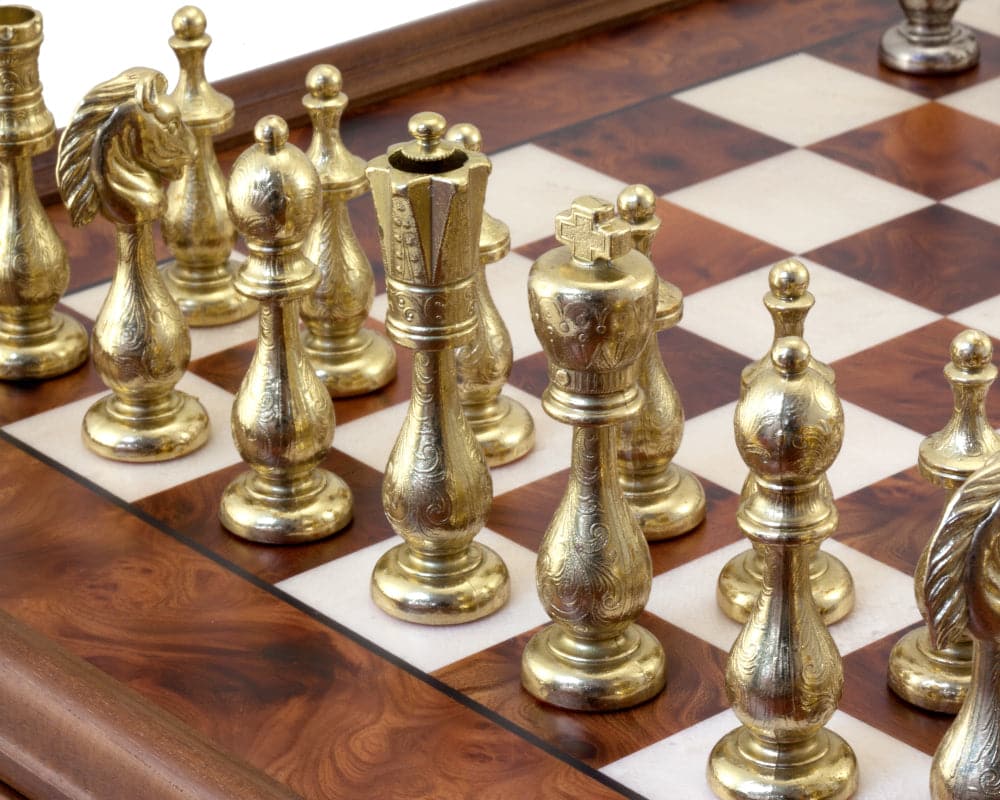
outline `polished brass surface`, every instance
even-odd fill
[[[169,42],[180,64],[179,80],[171,96],[180,109],[182,118],[195,136],[195,157],[178,180],[171,183],[167,191],[167,206],[161,224],[164,239],[174,257],[163,268],[167,287],[177,301],[189,324],[195,326],[216,326],[246,318],[257,311],[257,303],[235,291],[233,274],[239,263],[232,255],[236,235],[225,201],[225,181],[213,147],[213,136],[231,128],[234,120],[233,100],[216,91],[206,80],[204,69],[206,52],[212,40],[205,32],[205,15],[195,6],[185,6],[176,12],[172,21],[174,33]]]
[[[971,636],[973,652],[970,687],[956,718],[940,742],[931,767],[930,783],[932,800],[996,800],[1000,795],[1000,604],[1000,456],[994,456],[955,490],[927,547],[924,569],[917,577],[918,603],[927,623],[931,648],[942,650]]]
[[[69,283],[69,265],[66,250],[37,196],[32,167],[32,157],[51,148],[55,142],[55,123],[43,100],[38,75],[38,56],[43,37],[41,13],[25,6],[0,7],[0,25],[5,33],[0,41],[0,68],[5,78],[0,84],[0,380],[49,378],[66,373],[86,361],[88,345],[87,333],[75,319],[53,310]]]
[[[650,261],[633,247],[630,225],[615,216],[613,205],[592,197],[581,197],[556,218],[556,236],[565,245],[545,253],[533,264],[529,277],[529,303],[533,325],[548,359],[549,383],[543,395],[543,407],[550,416],[574,427],[571,467],[566,490],[540,544],[536,572],[539,600],[554,622],[531,637],[522,655],[521,684],[536,698],[564,708],[593,711],[627,708],[655,696],[666,684],[665,656],[658,639],[634,622],[647,602],[653,577],[649,548],[623,494],[618,477],[617,425],[638,412],[644,399],[636,379],[636,364],[651,334],[657,299],[657,277]]]
[[[306,154],[288,142],[288,127],[282,118],[268,115],[257,122],[254,132],[256,143],[242,153],[233,166],[227,196],[235,224],[247,242],[249,256],[236,273],[236,289],[260,304],[258,346],[234,400],[231,420],[232,434],[238,450],[251,469],[233,480],[224,491],[218,512],[222,525],[241,538],[269,544],[297,543],[322,538],[342,529],[351,520],[354,500],[342,478],[318,466],[332,444],[335,422],[332,402],[302,349],[299,332],[300,300],[315,289],[319,278],[316,266],[303,255],[303,241],[319,209],[321,184]]]
[[[980,331],[970,329],[958,334],[950,345],[950,361],[943,370],[952,388],[954,403],[952,415],[942,430],[925,438],[920,444],[918,464],[921,474],[930,482],[952,492],[994,454],[1000,452],[1000,438],[989,424],[986,409],[986,393],[998,374],[992,362],[992,344],[989,336]],[[973,665],[973,647],[971,638],[966,634],[956,636],[942,649],[933,648],[927,629],[917,629],[903,636],[891,651],[888,668],[888,682],[893,691],[905,700],[928,710],[956,714],[961,706],[969,687]],[[920,586],[926,574],[929,546],[922,553],[916,570],[915,585],[920,603]]]
[[[501,260],[510,250],[510,232],[506,224],[484,212],[479,243],[479,268],[474,279],[478,318],[473,340],[455,349],[459,395],[463,410],[482,449],[489,467],[503,465],[526,455],[535,446],[534,424],[529,412],[521,403],[501,393],[512,368],[513,356],[510,336],[489,292],[485,272],[486,264]],[[450,127],[445,137],[467,151],[482,152],[482,136],[474,125],[463,123]]]
[[[476,322],[475,276],[478,268],[480,232],[489,162],[483,154],[460,149],[443,138],[447,124],[440,115],[424,111],[409,120],[412,141],[390,147],[387,154],[370,161],[367,171],[376,208],[388,297],[386,328],[395,342],[414,350],[412,401],[385,470],[382,492],[384,510],[392,528],[405,540],[379,558],[372,575],[372,595],[376,604],[391,615],[409,621],[435,625],[460,623],[480,618],[499,609],[509,599],[509,574],[499,555],[473,540],[484,524],[492,504],[492,483],[484,455],[460,407],[453,348],[473,340]]]
[[[980,55],[979,45],[972,32],[964,26],[951,21],[959,6],[961,0],[899,0],[906,17],[904,21],[886,31],[880,42],[879,57],[882,64],[894,70],[916,74],[950,73],[970,69],[978,63]]]
[[[83,421],[83,442],[100,456],[123,461],[159,461],[184,455],[200,447],[208,438],[208,416],[198,400],[173,388],[185,371],[190,355],[190,335],[181,311],[165,287],[154,257],[152,223],[161,217],[165,205],[164,180],[176,180],[194,156],[194,138],[182,121],[178,107],[165,92],[167,83],[163,75],[147,68],[134,68],[93,88],[77,109],[60,139],[56,171],[59,188],[74,225],[88,224],[99,211],[116,226],[117,263],[109,292],[95,322],[91,346],[95,369],[114,394],[101,399],[88,410]]]
[[[810,275],[804,264],[796,259],[787,259],[774,265],[769,272],[769,291],[763,296],[763,302],[771,317],[774,329],[773,347],[782,336],[803,336],[805,319],[816,300],[808,290]],[[738,554],[724,566],[717,583],[717,601],[722,612],[737,622],[746,623],[753,608],[760,586],[763,569],[762,556],[755,548]],[[854,581],[846,566],[836,557],[819,550],[813,554],[810,569],[813,598],[825,623],[832,624],[842,619],[854,608]],[[766,355],[745,367],[741,374],[741,395],[757,371],[771,369],[771,356]],[[834,369],[810,355],[810,366],[831,384],[835,383]],[[742,500],[755,490],[756,483],[748,476],[741,492]],[[832,492],[824,475],[821,479],[821,489],[832,498]]]
[[[742,725],[718,742],[709,757],[708,778],[713,792],[728,800],[795,798],[814,800],[850,797],[857,789],[857,766],[853,751],[840,737],[823,727],[836,710],[844,683],[840,655],[812,599],[809,576],[811,559],[822,540],[836,531],[838,512],[823,484],[823,474],[832,464],[843,441],[843,411],[835,389],[811,364],[810,349],[799,336],[780,337],[772,349],[772,368],[755,370],[735,411],[736,443],[756,488],[741,499],[736,521],[763,557],[762,591],[730,653],[725,676],[727,695]]]
[[[341,91],[342,82],[339,70],[329,64],[312,67],[306,78],[307,93],[302,100],[312,121],[313,137],[307,153],[319,175],[322,191],[320,211],[306,238],[305,254],[319,268],[319,282],[316,289],[303,301],[301,314],[306,326],[304,346],[316,372],[333,397],[347,397],[371,392],[388,384],[396,376],[396,352],[390,341],[378,332],[362,327],[369,314],[374,296],[374,278],[370,264],[354,232],[349,215],[348,201],[367,192],[369,187],[365,171],[366,162],[347,151],[339,132],[340,119],[348,103],[348,96]]]
[[[638,383],[646,398],[638,414],[625,420],[620,427],[618,451],[619,477],[625,497],[636,516],[646,538],[651,541],[671,538],[690,531],[704,519],[706,506],[704,489],[693,474],[672,462],[682,440],[684,416],[680,398],[661,359],[656,333],[677,325],[683,314],[683,297],[679,288],[661,278],[658,282],[658,297],[653,331],[639,358]],[[660,220],[655,213],[656,196],[648,186],[634,185],[624,188],[617,200],[618,215],[631,225],[634,247],[649,259],[653,240],[660,227]]]

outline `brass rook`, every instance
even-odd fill
[[[335,422],[332,402],[302,350],[299,335],[299,303],[319,281],[316,266],[302,255],[302,244],[319,208],[320,185],[315,171],[303,152],[287,142],[289,129],[282,118],[268,115],[257,122],[254,132],[256,141],[234,164],[227,195],[235,222],[248,243],[249,257],[236,274],[236,289],[260,304],[258,343],[254,357],[237,393],[232,409],[232,433],[240,454],[252,469],[238,477],[224,490],[219,511],[221,523],[234,534],[254,541],[275,544],[309,541],[327,536],[346,526],[352,517],[353,497],[344,480],[318,466],[332,442]]]
[[[157,71],[136,67],[92,89],[75,112],[60,141],[56,170],[59,189],[75,226],[87,224],[100,211],[116,228],[117,265],[108,294],[95,322],[91,346],[95,369],[114,394],[98,401],[86,413],[83,424],[84,443],[100,456],[123,461],[158,461],[185,455],[204,444],[208,436],[208,416],[198,400],[173,388],[185,371],[190,355],[190,337],[183,314],[167,290],[155,262],[151,224],[162,215],[166,203],[162,181],[178,179],[194,156],[194,138],[182,121],[178,107],[166,93],[166,79]]]
[[[636,381],[636,362],[650,337],[656,304],[657,277],[650,261],[633,247],[630,226],[615,216],[613,205],[592,197],[581,197],[556,218],[557,238],[566,245],[543,254],[533,265],[529,277],[529,303],[534,328],[548,359],[549,383],[543,395],[543,407],[550,416],[574,427],[571,466],[567,487],[539,548],[536,576],[540,602],[554,622],[531,637],[522,655],[521,684],[536,698],[565,708],[592,711],[627,708],[655,696],[665,685],[665,655],[657,638],[634,622],[647,602],[653,577],[649,548],[620,488],[617,464],[617,426],[638,412],[644,399]]]
[[[886,31],[880,42],[879,57],[882,64],[892,69],[913,74],[928,74],[956,72],[972,68],[978,63],[980,55],[979,45],[972,32],[964,26],[952,21],[961,0],[899,0],[907,19]]]
[[[472,540],[485,523],[492,501],[492,483],[482,450],[466,420],[459,402],[453,348],[472,340],[476,326],[475,275],[478,268],[480,229],[489,163],[483,154],[465,151],[442,139],[446,121],[438,114],[423,112],[412,117],[408,126],[414,141],[390,147],[387,154],[371,161],[367,170],[377,214],[388,296],[387,331],[397,343],[415,350],[412,397],[403,426],[388,461],[381,493],[388,522],[405,541],[385,553],[376,563],[371,581],[374,602],[393,617],[427,624],[453,624],[478,619],[499,609],[510,596],[507,567],[495,552]]]

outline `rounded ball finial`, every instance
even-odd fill
[[[321,64],[312,67],[307,74],[305,83],[308,91],[315,98],[319,100],[327,100],[335,97],[342,91],[342,78],[340,70],[330,64]]]
[[[769,272],[769,286],[773,294],[784,299],[793,300],[802,297],[808,289],[810,277],[807,269],[801,262],[795,259],[787,259],[774,265]]]
[[[408,131],[414,139],[428,146],[432,146],[441,140],[446,130],[446,120],[442,115],[435,112],[419,112],[411,117],[408,123]]]
[[[258,120],[254,127],[255,140],[260,144],[270,153],[275,153],[282,149],[288,140],[289,134],[288,126],[284,119],[275,115],[268,115]]]
[[[482,148],[483,142],[482,135],[478,127],[470,123],[458,123],[449,128],[445,137],[449,141],[454,142],[464,149],[473,152],[482,152]]]
[[[969,329],[959,334],[952,340],[950,350],[951,360],[955,367],[965,372],[980,370],[991,362],[993,350],[992,343],[988,335],[979,330]]]
[[[197,39],[204,35],[206,27],[206,18],[202,10],[192,5],[187,5],[178,10],[173,16],[172,24],[175,35],[182,39],[190,41]]]
[[[649,220],[654,216],[656,208],[656,196],[650,187],[640,184],[628,185],[617,197],[617,206],[619,215],[626,221],[633,225],[640,224]]]
[[[810,347],[802,338],[795,336],[787,336],[779,339],[774,345],[771,351],[771,359],[776,368],[784,375],[792,376],[801,374],[808,368],[811,355]]]

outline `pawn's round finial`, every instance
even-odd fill
[[[172,24],[175,35],[182,40],[192,41],[203,36],[206,29],[206,18],[202,10],[192,5],[187,5],[178,10],[172,18]]]
[[[808,289],[810,277],[807,269],[801,262],[795,259],[786,259],[774,265],[769,272],[769,286],[771,291],[775,296],[788,300],[794,300],[804,296]]]
[[[320,64],[311,68],[306,77],[306,86],[311,96],[318,100],[328,100],[337,96],[342,91],[342,76],[340,70],[330,64]]]
[[[649,221],[655,214],[656,206],[656,196],[650,187],[640,184],[633,184],[622,189],[617,199],[617,208],[620,216],[633,226]]]
[[[482,152],[483,142],[482,134],[478,127],[471,123],[458,123],[450,127],[445,136],[447,140],[457,144],[464,149],[473,152]]]
[[[275,115],[268,115],[258,120],[254,127],[255,140],[270,154],[275,154],[283,148],[288,141],[289,129],[284,119]]]
[[[774,365],[782,374],[790,377],[802,374],[809,366],[811,354],[808,344],[801,338],[796,336],[787,336],[779,339],[771,349],[771,360]]]
[[[951,342],[950,353],[952,364],[958,369],[965,372],[977,371],[988,365],[991,361],[993,353],[992,343],[988,335],[978,330],[967,329],[956,336]]]

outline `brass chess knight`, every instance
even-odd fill
[[[207,82],[204,70],[206,52],[213,39],[205,33],[206,19],[201,10],[193,6],[185,6],[176,12],[172,20],[174,35],[169,42],[180,64],[180,76],[172,96],[195,139],[195,159],[167,189],[167,206],[162,221],[162,235],[174,258],[164,266],[164,276],[168,289],[177,301],[190,326],[220,325],[246,318],[256,312],[256,303],[235,290],[232,274],[239,262],[231,257],[236,235],[225,201],[225,181],[213,148],[213,136],[232,128],[235,113],[232,100],[218,92]]]
[[[320,207],[320,181],[304,152],[288,142],[288,127],[282,118],[268,115],[258,121],[253,132],[257,143],[240,155],[233,167],[227,195],[235,223],[247,242],[249,255],[236,274],[236,288],[260,304],[258,347],[234,400],[231,423],[233,436],[241,456],[253,468],[233,480],[223,493],[219,514],[223,526],[242,538],[273,544],[296,543],[326,537],[347,525],[352,516],[353,496],[341,477],[318,467],[332,442],[335,424],[333,404],[302,348],[299,335],[299,304],[319,282],[317,267],[303,255],[303,241]]]
[[[951,343],[949,364],[943,370],[952,388],[954,403],[952,415],[945,427],[920,442],[918,464],[922,477],[952,493],[992,456],[1000,451],[1000,438],[989,424],[986,411],[986,395],[997,374],[997,368],[991,363],[992,343],[986,334],[976,330],[966,330],[955,337]],[[932,711],[957,714],[966,694],[972,674],[973,642],[967,633],[957,632],[942,649],[932,646],[928,628],[920,628],[909,632],[898,641],[889,655],[888,684],[896,694],[909,702]],[[928,544],[918,561],[915,578],[918,606],[922,607],[921,586],[925,578],[930,553]]]
[[[492,483],[484,455],[460,407],[453,348],[473,340],[476,322],[475,276],[479,267],[480,226],[490,161],[480,153],[463,150],[443,138],[447,125],[440,115],[425,111],[409,119],[412,141],[391,146],[386,154],[369,162],[368,170],[378,222],[388,297],[386,330],[396,342],[415,351],[410,406],[385,470],[382,492],[383,507],[392,528],[405,540],[379,558],[372,575],[372,598],[388,614],[409,621],[435,625],[472,621],[498,610],[509,599],[509,572],[498,554],[472,539],[483,527],[492,503]]]
[[[567,709],[597,711],[627,708],[651,698],[663,689],[666,680],[665,655],[658,639],[635,622],[647,602],[651,588],[652,566],[648,544],[623,494],[618,477],[617,425],[638,412],[644,399],[636,379],[636,363],[650,338],[657,299],[657,276],[649,259],[633,248],[630,225],[615,216],[613,205],[592,197],[581,197],[556,218],[556,237],[565,245],[545,253],[533,264],[529,277],[529,303],[533,325],[549,362],[549,382],[542,399],[544,409],[552,418],[573,426],[571,469],[566,490],[540,545],[535,573],[540,601],[554,622],[532,636],[522,655],[521,684],[536,698]]]
[[[41,379],[64,374],[86,361],[89,340],[84,329],[75,319],[53,310],[69,283],[69,267],[66,249],[39,200],[34,183],[32,157],[50,149],[55,142],[55,123],[43,100],[38,75],[38,55],[42,40],[42,13],[26,7],[12,6],[0,8],[0,27],[5,32],[0,45],[0,70],[5,78],[0,83],[0,285],[0,380]]]
[[[366,162],[348,151],[340,137],[339,124],[349,98],[341,90],[341,73],[332,65],[317,65],[306,76],[307,93],[302,101],[312,121],[313,135],[307,154],[319,174],[322,190],[320,211],[306,238],[304,253],[319,269],[319,284],[304,300],[301,314],[306,327],[304,347],[320,379],[324,382],[332,397],[347,397],[371,392],[388,384],[396,375],[396,353],[392,344],[380,333],[363,327],[374,299],[374,278],[370,264],[353,231],[347,201],[368,192],[369,184],[365,172]]]
[[[190,335],[181,311],[165,287],[154,258],[152,223],[162,215],[165,205],[164,180],[176,180],[194,156],[194,138],[183,122],[178,108],[166,93],[166,79],[158,71],[135,67],[91,89],[77,109],[60,139],[56,172],[60,192],[75,226],[87,224],[100,212],[115,225],[117,263],[109,291],[95,322],[91,346],[95,369],[112,392],[89,408],[83,422],[83,442],[100,456],[123,461],[158,461],[185,455],[204,444],[209,434],[207,414],[197,399],[173,388],[186,369],[190,354]]]

